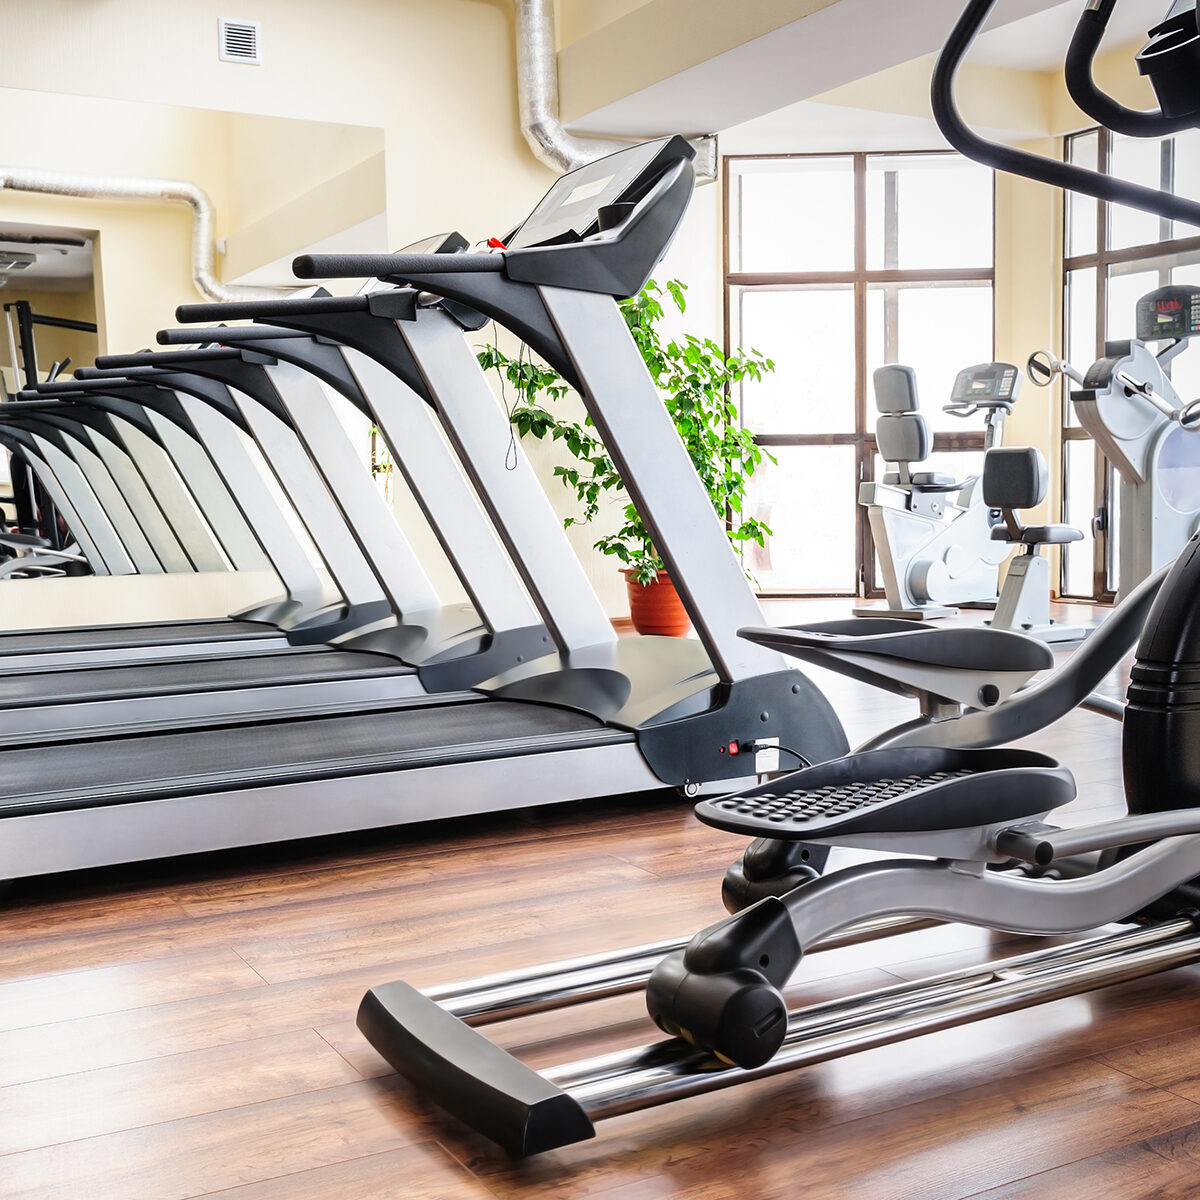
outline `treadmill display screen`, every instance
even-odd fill
[[[563,208],[578,203],[600,194],[612,180],[613,176],[607,176],[602,179],[576,186],[562,203]]]

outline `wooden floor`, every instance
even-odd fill
[[[162,1200],[209,1195],[248,1200],[402,1197],[797,1197],[846,1200],[1191,1197],[1200,1196],[1200,967],[1161,976],[605,1123],[597,1140],[518,1164],[429,1107],[391,1073],[353,1028],[353,1013],[366,986],[398,977],[425,986],[513,966],[691,932],[721,916],[717,882],[742,841],[697,824],[685,802],[640,799],[425,826],[281,850],[277,848],[38,881],[0,899],[0,1197]],[[945,927],[815,956],[806,961],[796,994],[815,998],[925,975],[1024,947],[1023,940]],[[635,996],[582,1010],[525,1020],[494,1035],[539,1065],[653,1037]],[[1029,743],[1061,756],[1077,773],[1081,795],[1069,811],[1076,818],[1119,807],[1119,726],[1080,712]],[[856,739],[908,714],[905,704],[823,676]]]

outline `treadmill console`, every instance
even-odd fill
[[[676,136],[642,143],[612,153],[565,174],[552,186],[529,216],[507,240],[506,249],[513,250],[536,246],[550,246],[577,242],[605,228],[604,210],[610,206],[635,204],[661,175],[665,164],[680,159],[694,157],[694,149],[683,138]]]
[[[1188,285],[1169,285],[1149,293],[1138,300],[1136,307],[1136,338],[1141,341],[1190,338],[1200,333],[1200,287]]]
[[[970,404],[1003,404],[1011,406],[1019,392],[1022,381],[1021,372],[1012,363],[994,362],[966,368],[959,372],[955,380],[950,403],[956,406]]]

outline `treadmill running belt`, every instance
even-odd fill
[[[0,709],[78,702],[87,700],[219,690],[342,679],[381,674],[398,676],[412,674],[414,669],[384,655],[321,648],[309,652],[296,648],[274,653],[232,658],[190,660],[183,662],[172,660],[97,668],[80,668],[0,677]]]
[[[168,733],[0,750],[0,818],[163,798],[192,793],[299,782],[339,775],[360,774],[633,741],[633,733],[608,728],[589,716],[547,706],[499,701],[492,701],[346,716],[312,718],[180,733]]]
[[[148,624],[122,626],[70,628],[0,634],[0,654],[17,653],[33,653],[66,649],[104,649],[128,646],[234,640],[283,635],[280,630],[266,623],[228,620],[215,620],[154,625]]]

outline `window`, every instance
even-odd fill
[[[776,371],[761,382],[744,384],[739,398],[743,422],[779,461],[759,468],[748,494],[748,509],[774,530],[766,546],[747,558],[762,591],[778,594],[878,595],[874,552],[865,510],[857,504],[859,482],[877,477],[871,373],[883,363],[902,362],[915,367],[940,469],[971,474],[983,445],[983,430],[941,412],[960,368],[993,358],[993,173],[950,152],[902,154],[804,155],[726,158],[726,346],[756,347],[776,361]]]
[[[1143,294],[1170,283],[1200,284],[1200,237],[1194,227],[1069,192],[1066,213],[1064,299],[1065,358],[1081,370],[1103,354],[1105,341],[1132,338],[1135,332],[1135,303]],[[1109,599],[1115,594],[1117,571],[1115,536],[1118,491],[1111,467],[1080,426],[1065,386],[1062,393],[1063,483],[1062,521],[1084,531],[1085,540],[1063,547],[1061,594],[1080,598]],[[1200,194],[1200,132],[1188,131],[1167,139],[1129,139],[1105,129],[1094,129],[1066,138],[1067,161],[1155,188],[1191,195]],[[1193,352],[1183,354],[1167,368],[1177,388],[1200,395],[1200,357]]]

